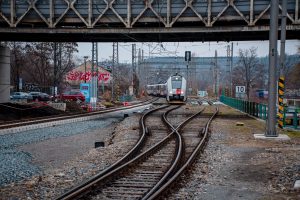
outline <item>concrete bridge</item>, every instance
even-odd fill
[[[139,42],[150,41],[154,42],[171,41],[221,41],[244,40],[267,40],[269,35],[268,33],[270,25],[270,0],[163,0],[159,1],[155,0],[17,0],[0,0],[0,37],[2,41],[81,41],[116,42],[120,41],[125,42]],[[289,0],[287,7],[287,39],[298,39],[300,34],[299,3],[300,0]],[[279,14],[282,8],[279,1]]]

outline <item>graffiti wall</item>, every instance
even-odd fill
[[[92,76],[92,66],[92,65],[91,61],[87,61],[85,65],[83,62],[83,64],[77,67],[71,71],[67,73],[66,78],[65,80],[71,85],[75,86],[78,85],[78,86],[86,80],[87,83],[91,81],[93,76],[97,76],[98,78],[98,83],[100,84],[104,83],[105,84],[109,84],[112,78],[112,77],[109,71],[100,66],[98,66],[98,75],[96,71]]]
[[[68,82],[78,82],[86,80],[86,82],[87,82],[91,81],[92,77],[92,72],[90,71],[87,72],[75,71],[76,70],[69,72],[66,77]],[[110,80],[110,73],[105,71],[99,71],[98,74],[98,82],[102,83],[104,80],[104,83],[108,83]],[[97,72],[95,72],[94,71],[93,76],[97,76]]]

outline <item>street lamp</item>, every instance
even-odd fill
[[[84,73],[85,71],[84,76],[84,83],[86,83],[86,61],[88,57],[89,56],[84,56],[84,63],[85,69]]]

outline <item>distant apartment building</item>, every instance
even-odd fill
[[[199,90],[206,90],[209,85],[217,84],[220,85],[228,84],[225,76],[229,76],[230,70],[230,66],[231,58],[223,57],[192,57],[191,61],[187,62],[184,57],[154,57],[146,59],[138,65],[138,71],[140,76],[141,84],[142,85],[160,83],[164,83],[170,75],[177,73],[182,75],[187,78],[188,82],[188,86],[195,94]],[[233,59],[233,67],[235,64],[238,60],[235,56]],[[216,75],[218,76],[216,81],[214,81]]]

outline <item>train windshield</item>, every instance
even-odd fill
[[[173,77],[172,76],[171,82],[172,80],[172,88],[174,89],[181,88],[182,82],[182,78],[180,77],[175,77],[177,76]]]

